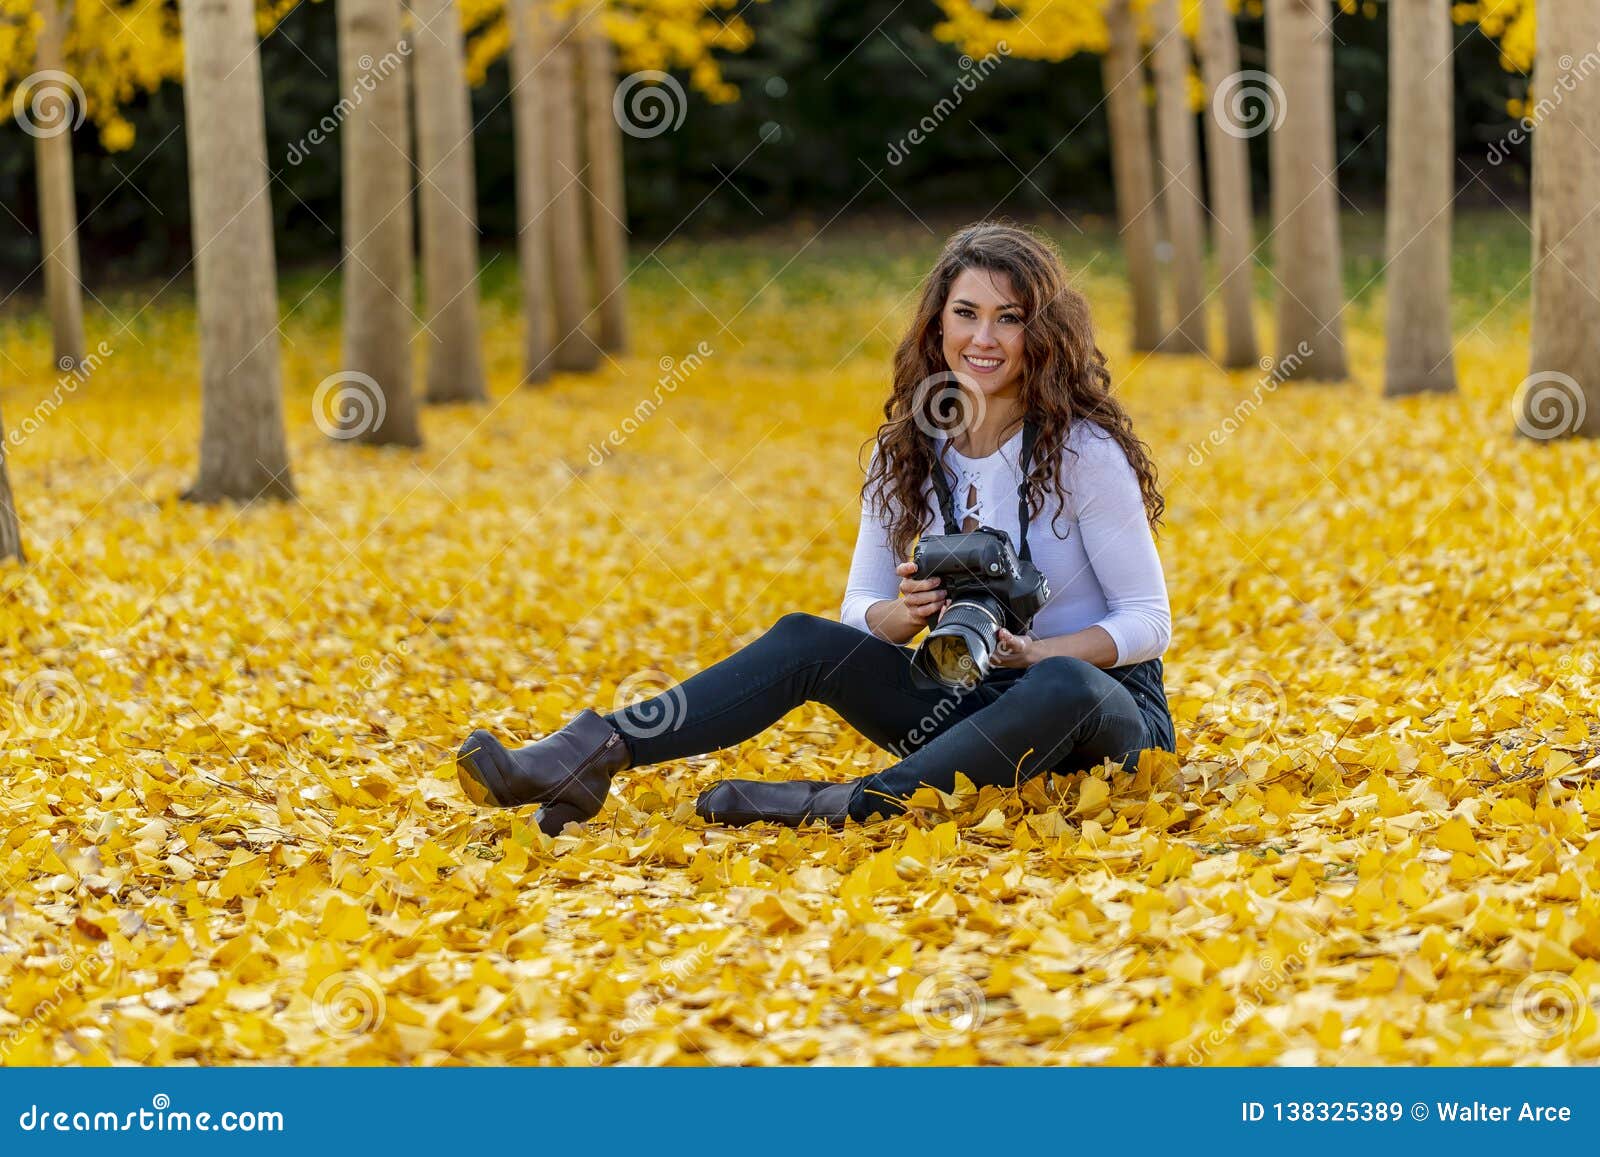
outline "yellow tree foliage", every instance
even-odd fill
[[[999,40],[1006,39],[1009,53],[1021,58],[1060,61],[1079,52],[1099,53],[1106,49],[1106,29],[1103,12],[1104,0],[1011,0],[1000,15],[994,0],[936,0],[945,17],[933,30],[937,38],[954,44],[976,56],[995,50]],[[1457,23],[1475,18],[1479,8],[1514,14],[1526,8],[1527,50],[1531,61],[1532,41],[1532,0],[1486,0],[1455,5]],[[1192,39],[1197,35],[1203,0],[1179,0],[1181,22],[1185,35]],[[1375,20],[1382,10],[1371,0],[1337,0],[1341,11]],[[1262,0],[1226,0],[1230,9],[1242,17],[1260,19],[1263,14]],[[1150,0],[1134,0],[1134,10],[1142,16]],[[1141,30],[1148,43],[1150,30],[1143,20]],[[1487,17],[1484,30],[1498,36]]]
[[[742,0],[607,0],[601,19],[603,29],[616,46],[619,67],[626,72],[678,70],[687,73],[692,86],[717,103],[737,100],[738,89],[724,80],[715,53],[745,51],[754,41],[753,31],[739,13],[747,4]],[[505,13],[505,0],[458,0],[469,36],[467,68],[471,84],[481,84],[489,66],[509,51],[510,35]],[[577,14],[592,7],[592,0],[552,0],[551,9],[558,17]]]
[[[1006,40],[1008,53],[1019,58],[1060,61],[1081,52],[1100,53],[1107,49],[1107,31],[1104,15],[1104,0],[1014,0],[1006,5],[1005,14],[997,14],[995,0],[936,0],[945,17],[934,29],[935,38],[957,45],[962,51],[979,57],[997,49],[999,41]],[[1192,39],[1197,34],[1202,0],[1179,0],[1180,18],[1185,34]],[[1228,0],[1231,9],[1259,16],[1259,0]],[[1134,0],[1134,9],[1142,18],[1148,6],[1148,0]],[[1141,20],[1143,34],[1148,42],[1150,35],[1148,23]]]
[[[128,148],[134,140],[134,128],[121,114],[121,109],[142,94],[154,91],[165,81],[181,79],[183,65],[177,6],[145,0],[72,0],[65,39],[66,69],[76,82],[84,107],[77,113],[93,121],[107,150],[117,151]],[[32,0],[0,0],[0,97],[9,108],[19,84],[34,73],[35,40],[43,24]]]
[[[1004,14],[997,14],[992,0],[937,0],[946,19],[935,27],[934,36],[978,57],[997,50],[999,42],[1005,40],[1010,54],[1023,58],[1061,61],[1080,52],[1102,53],[1107,47],[1107,32],[1101,0],[1018,0],[1008,5]]]
[[[1531,78],[1535,57],[1535,0],[1465,0],[1453,5],[1452,14],[1457,24],[1476,23],[1485,35],[1498,43],[1502,68]],[[1517,119],[1528,114],[1530,102],[1526,98],[1507,100],[1507,113]]]
[[[1501,63],[1507,70],[1527,74],[1532,70],[1535,54],[1535,6],[1533,0],[1474,0],[1453,5],[1453,14],[1457,23],[1477,22],[1486,35],[1498,42],[1501,52]]]
[[[149,0],[72,0],[65,42],[67,66],[82,100],[81,114],[97,126],[103,147],[116,152],[132,146],[135,129],[121,113],[128,104],[169,80],[181,84],[183,72],[182,34],[177,3],[153,3]],[[714,101],[736,100],[738,90],[723,78],[715,53],[744,51],[753,41],[753,32],[736,11],[740,0],[608,0],[601,24],[617,46],[620,67],[630,72],[650,69],[685,71],[692,86]],[[9,107],[18,85],[34,73],[35,39],[42,23],[32,0],[0,0],[0,99]],[[469,34],[468,75],[474,85],[482,83],[488,66],[507,52],[510,41],[505,19],[505,0],[459,0],[463,23]],[[264,37],[296,7],[300,0],[257,0],[257,29]],[[552,0],[557,13],[577,12],[579,0]]]

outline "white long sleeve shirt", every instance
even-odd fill
[[[1171,615],[1165,581],[1135,473],[1119,444],[1098,424],[1080,419],[1074,423],[1062,452],[1061,468],[1068,498],[1059,518],[1053,487],[1047,493],[1043,510],[1033,513],[1027,532],[1033,562],[1047,577],[1052,596],[1034,619],[1032,634],[1039,639],[1069,634],[1098,625],[1110,635],[1117,649],[1116,667],[1161,657],[1171,637]],[[1020,549],[1017,493],[1020,481],[1021,429],[995,453],[985,458],[967,458],[950,446],[946,453],[957,517],[967,529],[980,523],[1006,531]],[[898,598],[897,558],[890,547],[887,527],[865,502],[840,618],[842,622],[867,632],[866,610],[876,602]],[[944,533],[932,480],[924,485],[924,498],[933,520],[925,534]]]

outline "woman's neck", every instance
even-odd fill
[[[994,454],[1018,430],[1025,416],[1019,401],[1010,397],[992,397],[985,400],[980,420],[962,434],[952,438],[952,444],[959,453],[970,458],[981,458]]]

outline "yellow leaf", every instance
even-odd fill
[[[370,930],[366,910],[359,905],[346,901],[341,895],[335,894],[329,897],[325,904],[319,928],[319,934],[334,940],[356,941],[365,938]]]
[[[1110,796],[1110,785],[1104,780],[1092,777],[1085,777],[1081,784],[1078,804],[1070,814],[1096,816],[1103,809]]]
[[[1463,817],[1454,817],[1438,828],[1434,833],[1434,837],[1439,847],[1445,850],[1473,854],[1477,851],[1477,843],[1471,828]]]

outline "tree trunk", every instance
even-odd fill
[[[1600,437],[1600,290],[1600,218],[1592,211],[1600,190],[1600,92],[1572,66],[1600,43],[1600,5],[1545,3],[1538,10],[1534,90],[1533,233],[1531,375],[1514,399],[1516,426],[1524,436],[1542,440],[1574,435]]]
[[[537,0],[508,0],[508,16],[511,27],[511,94],[514,128],[519,269],[524,330],[523,385],[546,381],[551,371],[552,340],[549,311],[552,298],[549,233],[548,123],[546,119],[548,20]]]
[[[430,402],[482,401],[487,398],[481,352],[478,307],[478,230],[476,220],[471,106],[465,71],[462,25],[455,0],[412,0],[418,166],[421,171],[421,241],[426,320],[424,339],[427,350],[426,399]]]
[[[1149,120],[1143,97],[1144,71],[1130,0],[1107,0],[1108,50],[1103,59],[1103,83],[1106,92],[1119,232],[1122,240],[1130,292],[1132,348],[1137,351],[1157,350],[1163,336],[1156,255],[1155,193]]]
[[[0,560],[13,559],[20,563],[26,561],[21,540],[20,527],[10,483],[8,470],[7,441],[3,420],[0,420]]]
[[[1390,93],[1386,221],[1387,237],[1387,315],[1385,393],[1392,396],[1456,389],[1450,314],[1450,272],[1454,158],[1451,0],[1390,0]]]
[[[1342,314],[1343,302],[1342,259],[1339,229],[1333,103],[1331,0],[1266,0],[1266,35],[1269,69],[1282,88],[1281,116],[1271,133],[1270,166],[1276,276],[1279,282],[1277,317],[1277,363],[1284,379],[1340,380],[1347,376]]]
[[[625,289],[627,250],[626,207],[623,182],[621,131],[613,111],[613,98],[616,87],[614,49],[603,29],[598,9],[589,11],[581,27],[582,85],[585,96],[585,131],[589,167],[590,207],[599,320],[599,343],[602,350],[613,353],[624,351],[627,344],[627,326]]]
[[[185,49],[184,96],[202,385],[202,430],[198,479],[183,497],[202,502],[293,496],[283,412],[274,250],[266,157],[263,97],[253,0],[182,0],[180,8]]]
[[[1176,0],[1158,0],[1151,11],[1156,38],[1154,69],[1156,78],[1161,197],[1171,243],[1177,316],[1173,329],[1164,337],[1161,347],[1165,353],[1204,353],[1207,345],[1206,320],[1206,286],[1203,245],[1204,212],[1196,125],[1188,94],[1191,54],[1179,23]]]
[[[1214,247],[1219,269],[1219,289],[1223,307],[1225,339],[1222,363],[1228,369],[1255,367],[1259,356],[1253,313],[1254,234],[1253,209],[1247,137],[1213,107],[1220,91],[1226,100],[1230,81],[1240,70],[1237,30],[1226,0],[1205,0],[1202,12],[1201,51],[1208,106],[1206,122]]]
[[[28,93],[29,112],[23,119],[24,128],[37,138],[35,146],[43,272],[56,366],[64,372],[81,363],[86,351],[84,332],[71,136],[75,116],[83,114],[72,98],[76,82],[65,81],[63,43],[71,9],[62,9],[56,0],[36,0],[43,25],[37,37],[35,64],[39,73],[55,73],[55,79],[41,78]]]
[[[336,436],[376,444],[421,445],[421,437],[412,385],[413,285],[412,169],[410,164],[405,63],[412,50],[402,39],[399,0],[337,0],[341,91],[349,109],[340,127],[342,151],[344,353],[341,371],[322,385],[338,384],[340,412],[334,416]]]
[[[550,129],[549,178],[552,186],[547,222],[550,231],[553,265],[553,297],[557,336],[551,364],[555,370],[582,371],[593,369],[598,361],[599,348],[584,330],[590,298],[586,265],[584,222],[585,184],[579,156],[580,133],[576,62],[577,54],[572,20],[566,19],[555,27],[555,42],[547,53],[548,85],[546,91]]]

